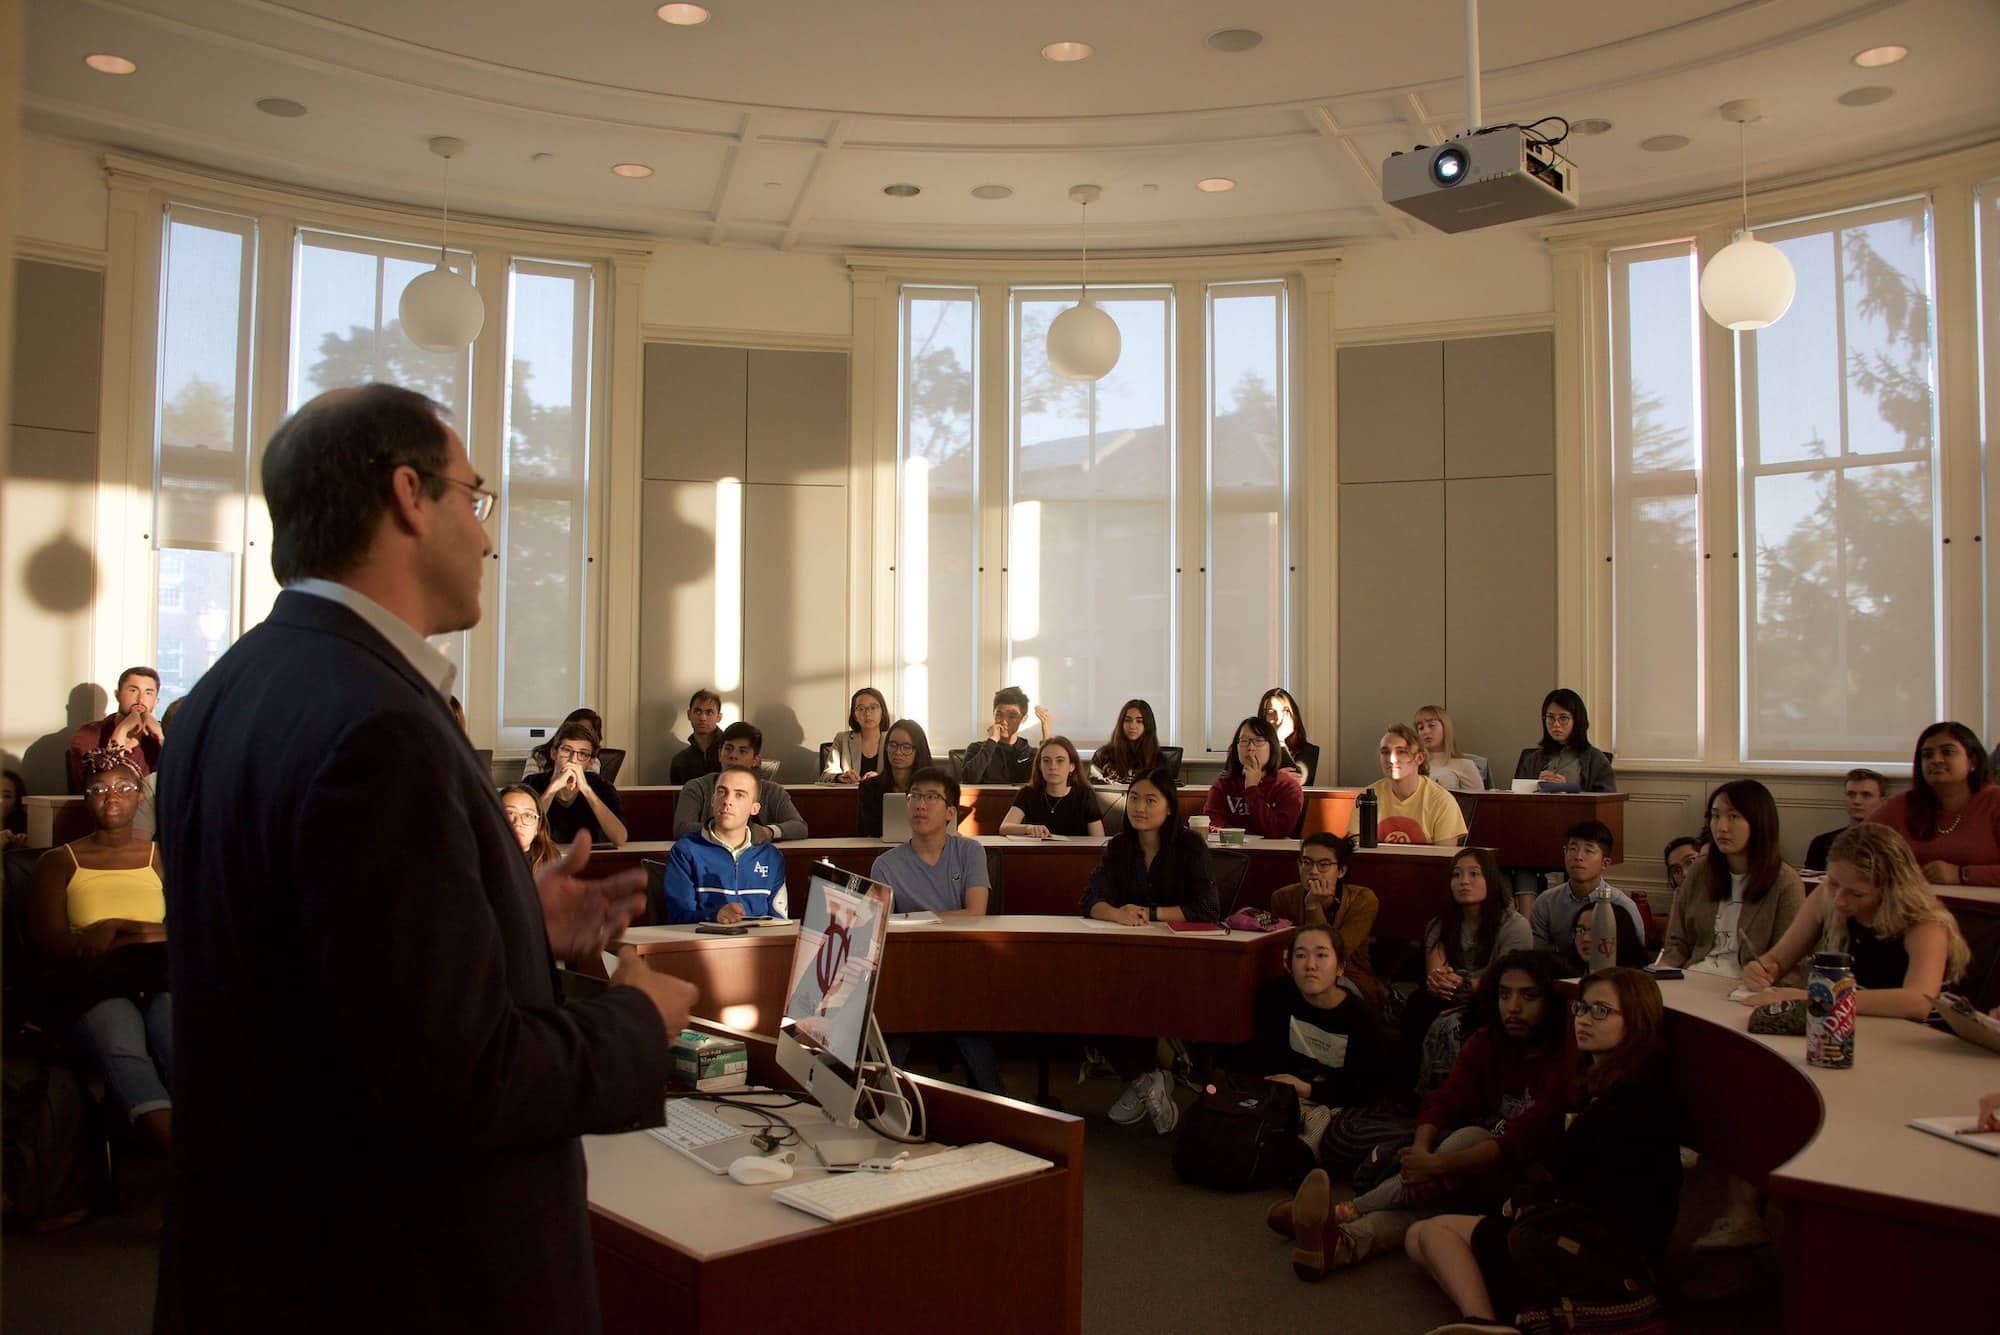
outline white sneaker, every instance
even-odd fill
[[[1128,1083],[1109,1110],[1108,1115],[1113,1122],[1120,1125],[1130,1125],[1136,1123],[1146,1112],[1152,1073],[1147,1073]]]
[[[1177,1124],[1180,1114],[1178,1106],[1173,1097],[1173,1078],[1167,1071],[1156,1071],[1152,1075],[1150,1083],[1144,1096],[1147,1110],[1151,1117],[1153,1128],[1157,1134],[1164,1135],[1172,1131]]]

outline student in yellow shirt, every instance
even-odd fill
[[[1427,754],[1413,727],[1400,722],[1390,724],[1381,738],[1378,755],[1384,777],[1369,786],[1378,800],[1377,839],[1379,843],[1463,845],[1467,834],[1466,823],[1455,799],[1425,773]],[[1358,805],[1350,820],[1350,834],[1360,833]]]

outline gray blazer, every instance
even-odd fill
[[[1721,903],[1726,903],[1727,886],[1721,902],[1711,897],[1709,891],[1710,869],[1706,860],[1695,863],[1672,905],[1661,961],[1677,967],[1706,958],[1713,947],[1715,922]],[[1805,891],[1798,875],[1789,865],[1781,865],[1776,881],[1760,901],[1743,903],[1737,930],[1739,964],[1747,964],[1771,949],[1783,936],[1802,905]],[[1787,987],[1804,986],[1801,968],[1796,966],[1776,984]]]

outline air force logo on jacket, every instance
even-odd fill
[[[746,917],[788,916],[784,859],[770,844],[748,845],[735,854],[714,839],[706,826],[677,840],[668,856],[662,885],[668,923],[714,921],[723,904],[739,903]]]

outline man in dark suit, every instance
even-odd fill
[[[643,874],[581,881],[587,838],[537,880],[518,851],[489,778],[446,708],[454,668],[424,638],[475,624],[491,499],[435,404],[411,391],[380,385],[322,394],[277,429],[262,464],[280,594],[267,621],[244,635],[188,695],[163,758],[157,804],[176,1006],[175,1128],[155,1325],[162,1331],[593,1331],[599,1326],[580,1136],[660,1122],[672,1036],[685,1021],[695,989],[649,969],[629,949],[601,997],[561,1004],[552,960],[590,958],[643,908]]]

